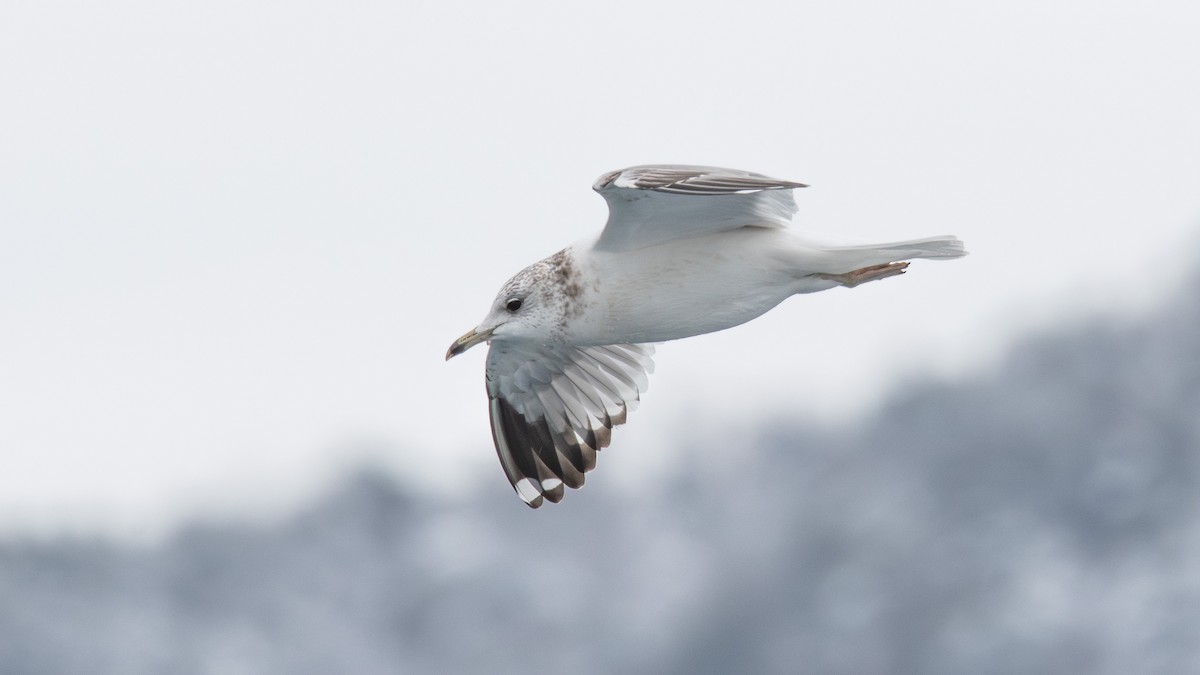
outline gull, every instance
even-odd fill
[[[903,274],[911,259],[952,259],[966,254],[961,241],[950,235],[879,244],[833,244],[787,228],[797,209],[792,190],[806,185],[744,171],[705,166],[646,165],[605,173],[592,186],[608,203],[609,215],[604,230],[523,269],[502,286],[483,321],[451,344],[446,360],[488,341],[485,376],[493,440],[503,470],[521,500],[533,508],[563,499],[564,487],[579,488],[596,463],[597,452],[609,445],[613,427],[624,423],[646,389],[656,343],[723,330],[755,319],[793,295],[858,285]]]

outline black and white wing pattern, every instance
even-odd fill
[[[609,219],[596,247],[602,250],[620,251],[648,247],[678,238],[749,226],[782,228],[789,224],[797,209],[791,190],[806,185],[739,170],[700,166],[670,165],[646,165],[607,173],[599,178],[592,187],[609,203]]]
[[[636,344],[576,347],[564,345],[515,345],[494,341],[486,361],[486,380],[493,437],[500,462],[519,497],[535,509],[545,500],[558,503],[564,496],[564,487],[578,488],[584,484],[584,474],[595,467],[597,452],[609,444],[612,428],[625,422],[628,411],[635,407],[653,369],[653,344]]]

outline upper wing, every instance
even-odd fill
[[[797,210],[791,189],[806,186],[800,183],[775,179],[759,174],[715,167],[672,165],[650,165],[633,167],[608,173],[600,177],[592,187],[608,202],[610,214],[596,247],[608,250],[630,250],[655,245],[677,238],[746,226],[786,227]]]
[[[652,371],[654,345],[617,345],[582,347],[533,345],[528,347],[494,342],[486,360],[486,378],[492,430],[497,453],[505,472],[520,498],[535,509],[546,499],[556,503],[564,497],[564,485],[577,489],[584,484],[584,473],[594,468],[597,452],[609,444],[612,427],[626,422],[627,411],[635,407]]]

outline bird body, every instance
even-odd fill
[[[485,340],[491,344],[485,370],[494,439],[501,463],[519,496],[531,506],[562,499],[564,487],[580,487],[585,473],[594,468],[596,452],[609,444],[611,428],[622,423],[646,387],[654,344],[730,328],[756,318],[791,296],[863,283],[902,274],[912,258],[948,259],[966,255],[960,241],[950,235],[882,244],[833,244],[786,228],[796,209],[790,190],[804,185],[737,170],[690,166],[664,165],[635,167],[603,175],[593,187],[609,202],[610,216],[604,231],[523,269],[502,287],[484,321],[450,346],[448,359]]]
[[[685,238],[669,243],[617,253],[596,248],[592,239],[570,247],[555,255],[568,262],[568,276],[594,280],[590,285],[578,281],[577,320],[569,323],[561,338],[571,344],[605,344],[663,342],[727,329],[757,318],[793,295],[831,289],[843,283],[818,274],[835,275],[866,267],[939,254],[942,239],[933,239],[934,245],[918,242],[877,246],[826,246],[810,238],[798,236],[790,230],[744,227]]]

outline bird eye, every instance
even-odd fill
[[[511,312],[516,312],[521,308],[522,304],[522,300],[518,298],[514,298],[509,300],[506,304],[506,309]]]

